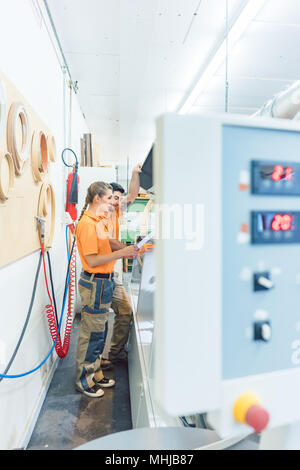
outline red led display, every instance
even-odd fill
[[[293,172],[293,168],[291,167],[287,167],[286,170],[286,174],[285,179],[287,180],[291,180],[292,178]]]
[[[293,216],[292,216],[288,214],[280,215],[282,214],[275,214],[271,223],[271,227],[273,231],[287,231],[292,229]]]
[[[292,180],[293,172],[294,171],[292,167],[289,167],[285,168],[281,165],[275,165],[274,168],[272,175],[273,182],[274,181],[279,181],[283,179],[290,180],[288,181]]]

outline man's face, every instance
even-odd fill
[[[115,191],[113,192],[112,203],[113,206],[116,210],[119,206],[120,208],[120,205],[122,197],[123,197],[121,192],[119,191]]]

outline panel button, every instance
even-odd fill
[[[255,322],[254,325],[254,340],[257,341],[263,341],[267,342],[271,340],[272,334],[270,321],[263,321],[259,322]]]
[[[248,392],[238,397],[234,404],[233,411],[234,419],[239,423],[243,424],[247,424],[253,428],[256,433],[259,433],[264,430],[267,426],[269,422],[269,414],[267,410],[262,406],[259,399],[256,394],[252,392]]]
[[[265,271],[267,272],[262,272],[254,273],[253,280],[254,291],[263,291],[272,289],[274,287],[274,283],[271,279],[271,275],[269,271]]]

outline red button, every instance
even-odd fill
[[[254,429],[256,433],[258,433],[262,431],[267,427],[269,420],[269,413],[263,408],[259,405],[252,405],[247,411],[245,419],[246,423]]]

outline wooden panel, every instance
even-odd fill
[[[93,142],[92,146],[92,150],[93,164],[94,167],[98,167],[101,166],[101,146],[98,144],[94,144]]]
[[[81,166],[86,166],[85,163],[85,142],[84,138],[82,138],[80,139],[81,147]]]
[[[14,177],[14,187],[6,201],[0,200],[0,267],[6,265],[40,249],[40,244],[36,221],[35,217],[38,212],[38,205],[41,186],[41,182],[35,182],[31,166],[31,143],[33,132],[43,132],[46,136],[51,135],[50,131],[35,111],[11,82],[6,77],[0,70],[0,79],[4,85],[6,104],[6,123],[11,103],[22,103],[26,110],[28,117],[30,129],[30,148],[28,158],[28,163],[22,174]],[[6,129],[0,141],[0,154],[3,155],[8,151],[7,144],[7,134]],[[49,165],[45,172],[44,182],[49,182]]]
[[[85,142],[86,163],[86,166],[90,167],[93,166],[92,151],[92,135],[90,134],[84,134]]]

